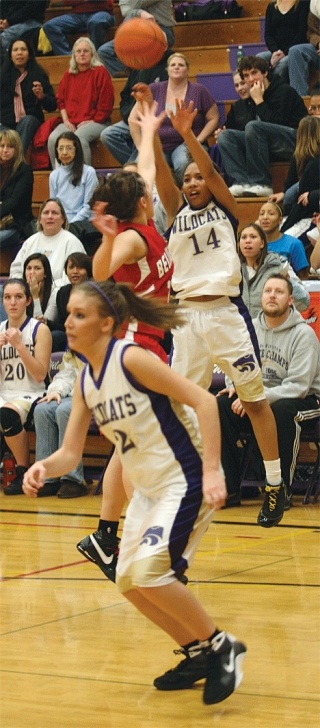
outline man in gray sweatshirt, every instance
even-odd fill
[[[320,391],[320,345],[315,333],[293,306],[292,286],[290,280],[277,273],[267,280],[264,286],[261,301],[262,309],[257,317],[253,321],[258,340],[266,398],[271,406],[276,420],[282,476],[287,490],[285,510],[290,508],[292,497],[292,482],[299,448],[301,423],[319,415]],[[218,400],[222,434],[222,463],[225,473],[228,495],[227,506],[240,504],[240,451],[237,445],[240,432],[249,432],[253,429],[233,386],[219,393]]]

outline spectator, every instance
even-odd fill
[[[83,245],[67,228],[67,218],[62,204],[59,200],[50,198],[43,202],[40,207],[37,224],[38,232],[31,236],[25,241],[11,265],[10,272],[10,277],[22,277],[24,261],[31,253],[38,252],[43,252],[49,259],[53,278],[58,288],[69,281],[64,271],[65,260],[71,252],[85,252]]]
[[[150,85],[150,96],[158,103],[158,114],[169,109],[175,110],[175,99],[185,100],[186,106],[192,101],[197,112],[193,121],[192,129],[197,138],[207,151],[209,150],[207,139],[219,125],[219,113],[217,105],[213,98],[204,85],[188,81],[189,61],[183,53],[175,52],[169,56],[167,63],[168,80]],[[182,182],[183,173],[190,158],[188,150],[181,135],[171,124],[170,118],[166,115],[159,130],[159,135],[166,160],[176,174],[178,183]],[[138,148],[140,141],[140,129],[135,123],[139,108],[137,103],[130,112],[129,123],[131,134]]]
[[[308,277],[308,262],[302,242],[298,239],[286,233],[279,232],[282,222],[282,212],[277,203],[271,202],[266,202],[261,207],[259,211],[258,222],[266,234],[269,252],[276,252],[287,259],[295,272],[301,280]]]
[[[292,287],[288,279],[279,274],[269,278],[264,285],[262,296],[262,310],[253,322],[257,334],[260,352],[265,393],[276,420],[282,473],[286,487],[286,502],[285,509],[289,509],[292,501],[292,483],[299,446],[301,423],[319,415],[320,374],[319,363],[319,343],[313,330],[295,310],[293,304]],[[218,398],[222,435],[222,463],[225,474],[228,493],[228,505],[236,505],[240,504],[240,458],[237,443],[240,432],[251,432],[252,428],[243,406],[232,389],[220,391]]]
[[[64,269],[69,280],[68,284],[62,286],[57,293],[57,329],[60,330],[53,333],[53,342],[56,351],[64,350],[67,344],[67,340],[65,332],[65,322],[68,315],[67,306],[70,294],[73,286],[86,280],[92,278],[92,259],[85,253],[78,252],[72,253],[66,258]]]
[[[174,44],[174,29],[175,21],[173,17],[173,12],[171,0],[141,0],[119,0],[119,5],[124,21],[136,17],[150,19],[150,22],[157,22],[165,34],[167,39],[169,48]],[[125,67],[115,53],[114,48],[114,41],[110,41],[99,47],[98,52],[106,68],[112,76],[127,75]]]
[[[310,104],[308,108],[308,112],[310,116],[316,116],[320,117],[320,87],[318,86],[314,86],[311,93],[310,98]]]
[[[303,101],[294,90],[276,78],[268,80],[268,65],[263,59],[252,56],[247,56],[242,59],[239,67],[240,75],[250,87],[250,95],[252,103],[246,106],[252,115],[245,125],[244,131],[233,129],[226,129],[219,135],[218,142],[223,165],[229,178],[233,181],[230,190],[234,196],[243,196],[247,193],[251,196],[268,196],[273,193],[270,166],[270,160],[291,160],[295,146],[296,132],[300,119],[307,115],[307,111]]]
[[[51,351],[51,336],[48,328],[37,320],[27,316],[27,307],[32,301],[28,285],[24,280],[10,278],[3,284],[3,303],[8,319],[0,324],[0,425],[1,433],[8,447],[11,451],[16,461],[16,476],[3,492],[7,495],[18,495],[23,493],[22,488],[23,476],[29,465],[29,447],[27,433],[24,427],[31,409],[38,398],[43,396],[46,387],[45,380],[48,370]]]
[[[77,376],[83,367],[83,361],[69,350],[64,354],[62,366],[54,377],[44,397],[38,401],[34,411],[34,421],[36,436],[36,460],[48,457],[61,446],[69,419],[72,402],[72,396]],[[56,495],[60,498],[66,499],[79,497],[87,494],[87,489],[83,483],[84,474],[82,458],[77,465],[60,479],[47,478],[44,485],[46,495]]]
[[[79,137],[72,132],[62,132],[55,143],[55,155],[59,166],[49,174],[49,191],[50,197],[63,200],[70,231],[82,241],[87,251],[93,254],[97,246],[101,241],[101,236],[90,222],[91,212],[89,202],[94,191],[98,184],[98,179],[94,168],[84,163],[82,146]]]
[[[16,130],[20,135],[24,151],[26,152],[37,129],[44,121],[44,110],[50,112],[55,110],[57,106],[55,95],[47,74],[36,61],[32,47],[27,40],[16,38],[11,44],[1,71],[1,127]]]
[[[162,81],[167,79],[167,58],[173,52],[167,50],[160,62],[149,69],[137,70],[132,69],[120,94],[120,111],[122,119],[118,122],[110,125],[101,133],[100,137],[101,141],[112,154],[118,162],[122,165],[128,161],[132,161],[136,159],[138,153],[133,141],[128,123],[128,117],[135,103],[135,101],[132,95],[132,90],[135,84],[140,82],[148,84],[155,82]]]
[[[250,89],[245,80],[242,79],[238,69],[233,74],[233,79],[235,90],[240,98],[232,104],[227,115],[224,126],[216,129],[214,133],[215,141],[217,142],[221,132],[225,129],[236,129],[244,131],[246,125],[252,118],[252,114],[250,110],[252,106],[252,102],[250,94]]]
[[[265,42],[268,49],[269,50],[256,54],[265,60],[270,66],[270,78],[277,77],[285,83],[289,83],[288,64],[288,54],[289,48],[297,44],[306,43],[307,39],[307,20],[309,9],[309,0],[274,0],[267,5],[265,19]]]
[[[90,165],[91,161],[90,143],[99,137],[104,128],[109,124],[114,102],[114,90],[110,76],[99,59],[93,43],[87,38],[81,37],[74,43],[69,68],[64,74],[59,84],[57,94],[57,103],[62,117],[62,121],[49,136],[48,143],[48,149],[51,163],[53,170],[55,165],[55,144],[58,137],[65,131],[72,131],[79,137],[83,150],[85,164]]]
[[[6,52],[15,39],[32,37],[41,27],[44,21],[45,11],[49,4],[49,0],[2,0],[1,4],[0,35],[0,44],[1,60],[3,60]]]
[[[25,259],[23,267],[23,278],[28,284],[31,294],[32,300],[27,309],[27,314],[48,325],[50,330],[54,329],[54,325],[57,318],[57,308],[56,299],[58,290],[53,280],[50,263],[48,257],[42,253],[33,253]]]
[[[319,212],[319,183],[320,161],[320,118],[316,116],[310,116],[301,120],[298,128],[296,148],[290,170],[294,172],[294,166],[296,171],[296,179],[298,179],[298,197],[296,202],[290,209],[286,220],[281,229],[283,232],[289,229],[298,222],[305,218],[310,219],[314,212]]]
[[[268,245],[265,233],[261,227],[255,223],[250,223],[240,230],[238,241],[238,250],[241,264],[242,276],[242,297],[244,302],[247,307],[252,318],[258,315],[261,307],[261,296],[265,281],[274,274],[281,273],[283,276],[290,277],[293,289],[293,294],[295,307],[300,311],[305,311],[308,307],[310,302],[310,298],[308,293],[299,279],[294,273],[286,258],[281,257],[278,253],[268,252]]]
[[[32,219],[33,172],[24,160],[22,144],[18,132],[10,130],[0,130],[0,185],[1,193],[0,216],[0,239],[1,249],[14,245],[24,238],[24,228]]]
[[[308,42],[290,47],[288,54],[288,66],[290,85],[301,96],[307,96],[309,93],[309,79],[311,69],[315,68],[319,71],[320,41],[320,28],[319,24],[320,18],[320,5],[319,0],[310,0],[310,10],[307,22],[307,36]]]
[[[54,55],[71,55],[71,47],[68,40],[68,34],[82,34],[87,32],[92,42],[96,49],[104,42],[107,29],[112,27],[116,23],[113,14],[113,10],[114,0],[90,0],[90,3],[86,0],[63,0],[63,4],[69,7],[71,6],[71,11],[53,18],[44,24],[44,30],[53,50]]]
[[[310,216],[315,211],[319,204],[316,190],[319,190],[319,164],[320,142],[320,116],[311,115],[301,120],[297,132],[296,145],[295,150],[284,186],[284,192],[280,192],[270,196],[269,201],[283,203],[283,211],[284,215],[289,215],[294,209],[297,203],[305,207],[310,206],[308,201],[309,193],[314,193],[310,195],[311,205],[315,205],[312,211],[301,210]],[[300,219],[298,214],[296,221]],[[306,216],[302,213],[302,217]]]

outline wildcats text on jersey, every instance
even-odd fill
[[[137,413],[135,405],[132,401],[132,395],[128,393],[122,396],[118,396],[113,399],[106,400],[97,404],[93,409],[92,412],[98,427],[102,427],[110,422],[120,420],[132,416]]]

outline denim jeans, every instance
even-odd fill
[[[277,78],[284,83],[289,83],[288,64],[288,56],[284,56],[269,73],[269,78]],[[262,58],[269,64],[272,55],[271,51],[265,51],[258,54],[256,56]]]
[[[41,24],[35,20],[31,20],[17,23],[4,30],[0,35],[1,62],[3,62],[7,51],[12,41],[16,39],[25,38],[32,34],[32,32],[36,30],[41,28]]]
[[[72,401],[71,397],[61,398],[60,404],[55,400],[38,404],[35,408],[34,413],[34,419],[36,435],[36,460],[41,460],[49,456],[53,453],[61,446],[71,411]],[[62,480],[67,479],[82,484],[84,477],[82,459],[72,471],[63,476]],[[53,482],[57,478],[48,478],[45,482]]]
[[[274,160],[290,161],[295,148],[297,130],[290,127],[255,120],[247,123],[244,131],[225,129],[219,134],[218,143],[224,168],[234,184],[240,184],[272,186],[272,181],[270,169],[270,162]]]
[[[120,121],[109,126],[103,130],[100,136],[100,139],[103,145],[108,149],[121,165],[125,164],[128,161],[135,161],[138,153],[131,136],[128,124],[123,121]]]
[[[319,68],[320,57],[317,53],[316,49],[311,43],[306,43],[304,44],[300,44],[290,47],[288,54],[288,68],[290,84],[297,92],[301,96],[307,96],[309,93],[309,78],[311,67]]]
[[[104,43],[106,30],[115,24],[115,18],[107,12],[101,11],[90,13],[72,13],[56,17],[45,23],[44,28],[47,37],[50,42],[55,55],[71,55],[71,47],[67,38],[67,34],[71,34],[87,32],[91,40],[97,49]]]
[[[98,49],[98,53],[103,63],[109,72],[112,77],[117,73],[119,73],[125,69],[125,67],[115,53],[114,48],[114,42],[113,40],[101,45]],[[160,26],[167,38],[169,48],[173,45],[175,39],[173,29],[168,27]]]
[[[296,183],[289,187],[284,194],[283,203],[283,211],[284,215],[288,215],[291,209],[297,202],[299,191],[299,182]]]
[[[22,236],[20,232],[16,227],[0,230],[0,249],[9,248],[14,246],[22,240]]]

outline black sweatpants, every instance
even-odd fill
[[[296,465],[297,456],[299,451],[301,425],[303,428],[303,422],[319,415],[319,404],[315,395],[310,395],[303,399],[294,398],[277,400],[271,407],[276,421],[282,476],[287,487],[291,485]],[[240,495],[241,480],[240,475],[240,466],[241,450],[237,444],[241,432],[253,432],[250,420],[247,415],[241,418],[231,410],[231,406],[237,397],[236,393],[231,399],[227,395],[217,396],[221,427],[221,438],[222,464],[225,474],[228,495],[235,494]],[[262,461],[258,446],[257,451]]]

